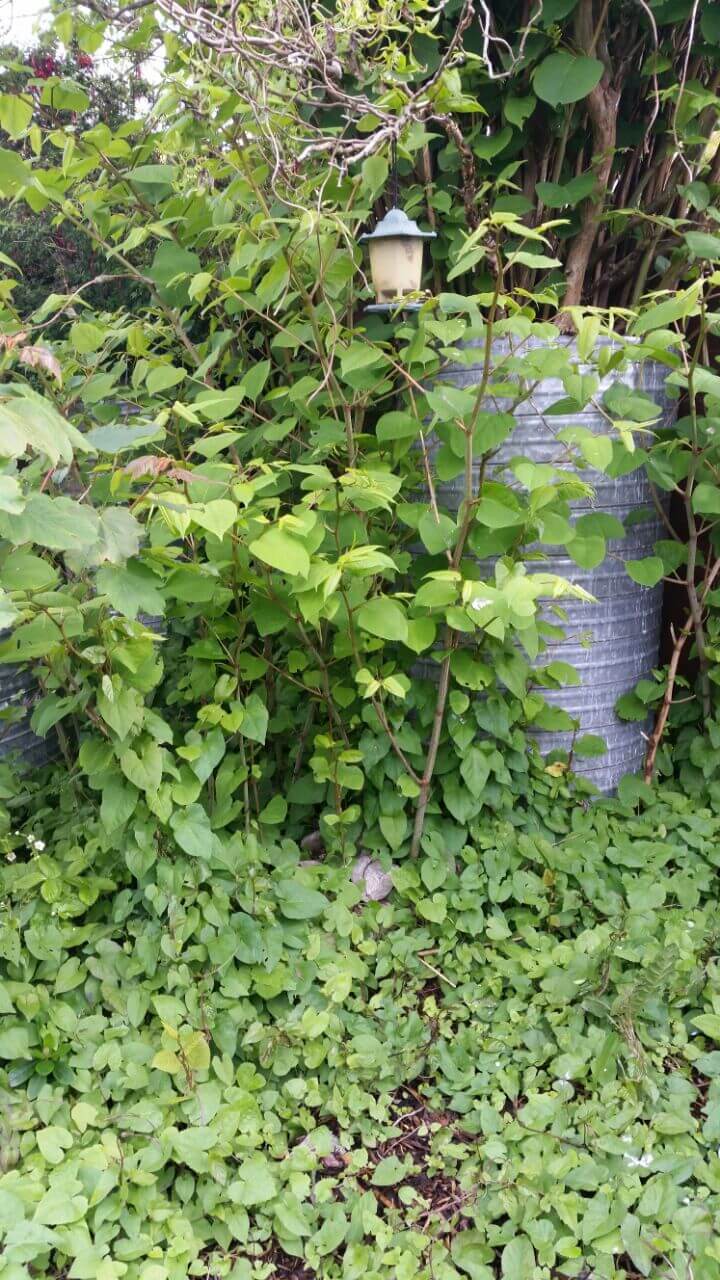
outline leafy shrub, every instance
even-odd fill
[[[718,1275],[716,859],[716,406],[720,385],[711,365],[717,262],[707,92],[687,77],[697,10],[643,24],[621,87],[607,65],[620,37],[615,6],[604,6],[590,50],[586,3],[547,6],[520,32],[509,10],[478,57],[469,6],[348,7],[333,24],[297,8],[222,20],[228,55],[214,49],[215,14],[190,8],[185,42],[159,12],[132,9],[120,33],[96,16],[59,15],[60,39],[104,39],[137,54],[164,37],[167,74],[143,124],[84,122],[84,87],[43,65],[36,99],[3,109],[23,126],[0,153],[2,195],[90,246],[101,273],[22,310],[12,261],[0,285],[0,558],[2,662],[32,662],[43,692],[31,719],[37,733],[57,732],[61,761],[36,777],[3,770],[0,1039],[7,1118],[0,1192],[4,1274],[171,1280],[186,1274],[380,1276],[526,1280],[561,1275]],[[605,557],[608,526],[571,521],[569,501],[589,490],[579,471],[615,474],[641,467],[686,505],[688,539],[672,533],[628,571],[642,583],[678,578],[688,597],[670,665],[622,700],[625,716],[660,708],[644,781],[626,781],[618,803],[597,800],[564,758],[542,762],[532,730],[570,725],[541,696],[567,676],[542,662],[553,628],[542,611],[579,590],[542,570],[542,548],[562,546],[585,568]],[[357,235],[381,209],[395,139],[404,205],[439,231],[417,314],[369,315]],[[560,380],[568,414],[595,403],[609,420],[606,436],[564,432],[562,466],[515,462],[505,478],[490,473],[494,451],[513,431],[512,409],[547,375]],[[653,110],[653,208],[622,211],[616,143],[590,153],[584,114],[617,89],[631,124]],[[622,388],[623,371],[635,359],[659,359],[683,404],[677,427],[659,432],[655,404]],[[514,168],[536,125],[557,142],[522,195]],[[435,379],[470,343],[484,372],[471,392]],[[388,901],[367,902],[355,859],[362,850],[394,885]],[[462,482],[459,510],[440,509],[437,480]],[[697,76],[712,66],[713,22],[704,15]],[[572,210],[569,224],[526,207],[532,196]],[[105,282],[123,290],[117,309],[92,291]],[[696,647],[697,691],[679,660]],[[657,96],[640,92],[645,77],[668,77]],[[497,336],[514,340],[501,363],[492,354]],[[694,178],[672,202],[683,163]],[[655,770],[681,781],[653,791]],[[622,384],[601,397],[602,374]]]

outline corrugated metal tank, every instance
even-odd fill
[[[646,747],[647,724],[621,721],[613,711],[617,700],[658,663],[663,584],[651,589],[637,585],[627,574],[623,561],[652,555],[653,543],[664,535],[662,523],[654,507],[649,483],[643,469],[614,480],[591,468],[574,472],[594,488],[594,499],[573,501],[570,509],[576,517],[593,511],[609,513],[624,521],[632,513],[647,512],[642,522],[626,528],[626,538],[607,542],[606,560],[594,569],[580,569],[562,547],[545,549],[547,557],[536,569],[558,574],[589,591],[598,600],[593,605],[565,598],[559,601],[566,613],[565,638],[552,643],[537,665],[556,660],[573,664],[580,676],[580,685],[542,691],[548,702],[563,708],[580,722],[580,734],[594,734],[606,739],[608,750],[604,756],[575,759],[574,770],[588,777],[603,792],[611,792],[625,773],[637,771],[642,765]],[[580,426],[600,435],[607,433],[607,419],[593,406],[563,416],[546,411],[567,395],[560,379],[547,378],[536,387],[531,397],[514,410],[517,426],[493,458],[486,475],[497,478],[511,460],[521,455],[533,461],[569,467],[564,446],[555,438],[565,427]],[[658,404],[660,419],[656,426],[671,425],[677,408],[665,392],[666,369],[655,362],[643,362],[602,378],[598,397],[615,382],[643,392]],[[482,358],[476,362],[446,366],[435,378],[462,387],[479,386],[482,374]],[[435,482],[438,505],[456,513],[463,498],[463,479]],[[494,363],[544,342],[536,339],[513,342],[501,338],[493,344]],[[543,753],[571,747],[571,733],[542,731],[535,735]],[[488,395],[484,410],[506,412],[511,408],[510,401]],[[593,366],[578,364],[580,371],[591,372]],[[467,348],[484,347],[481,341],[466,344]],[[438,442],[428,441],[431,453]],[[558,336],[557,342],[574,342]]]
[[[14,757],[26,767],[39,767],[50,762],[58,757],[59,749],[57,734],[52,728],[44,738],[33,733],[30,727],[30,719],[34,706],[40,695],[40,688],[34,676],[32,665],[0,663],[0,760]],[[163,617],[138,613],[138,620],[144,627],[158,635],[163,631],[164,621]],[[11,710],[21,709],[23,713],[19,719],[14,716],[4,719],[2,713]],[[0,631],[0,641],[10,635],[10,630]]]
[[[52,732],[45,738],[40,738],[31,731],[29,722],[34,703],[39,695],[39,689],[30,667],[16,664],[0,664],[0,759],[18,757],[27,766],[40,767],[53,758],[57,751],[57,738]],[[16,720],[15,715],[4,718],[2,712],[23,710],[22,716]],[[10,632],[0,632],[0,639],[4,639]]]

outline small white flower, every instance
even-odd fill
[[[34,841],[34,846],[36,850],[40,851],[44,850],[46,846],[44,841],[38,839]]]
[[[622,1158],[632,1167],[649,1167],[653,1162],[653,1155],[650,1153],[646,1153],[639,1157],[626,1153]]]
[[[6,858],[8,862],[14,862],[16,859],[16,855],[14,851],[7,851]]]
[[[491,599],[489,598],[478,596],[471,601],[471,607],[476,610],[480,610],[485,607],[493,603]]]

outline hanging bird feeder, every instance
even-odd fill
[[[436,233],[423,231],[399,207],[393,207],[378,224],[373,232],[363,235],[360,242],[368,242],[371,276],[377,303],[365,308],[369,311],[391,311],[395,309],[419,309],[422,303],[417,301],[402,301],[409,295],[417,295],[421,288],[424,247],[424,240],[435,238]]]
[[[436,232],[425,232],[398,207],[399,193],[397,162],[397,143],[393,138],[391,153],[391,192],[392,206],[373,231],[360,237],[360,241],[368,243],[371,277],[377,301],[364,309],[369,312],[388,312],[398,310],[419,310],[423,303],[415,298],[421,291],[424,249],[424,240],[436,238]]]

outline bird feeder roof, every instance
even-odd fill
[[[415,221],[411,220],[401,208],[393,207],[383,218],[372,232],[363,234],[360,238],[360,242],[384,238],[409,238],[428,239],[437,237],[435,232],[421,230]]]

